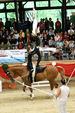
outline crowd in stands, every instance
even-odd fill
[[[40,19],[40,22],[38,24],[39,28],[39,32],[41,36],[41,39],[40,39],[42,43],[41,46],[44,47],[54,47],[60,50],[59,52],[54,54],[54,55],[56,58],[57,59],[62,59],[62,54],[63,56],[63,57],[67,55],[68,53],[68,55],[72,55],[72,53],[75,57],[75,25],[70,23],[70,21],[67,17],[66,24],[66,29],[64,33],[62,31],[62,25],[58,18],[57,19],[56,23],[54,25],[54,21],[53,23],[52,18],[47,19],[47,18],[43,19]],[[2,19],[0,19],[0,49],[2,50],[19,49],[23,49],[28,47],[26,46],[30,44],[33,49],[35,42],[35,41],[31,33],[32,33],[32,24],[29,20],[29,18],[27,18],[27,21],[21,20],[23,21],[19,23],[18,24],[14,18],[12,26],[11,23],[7,17],[7,19],[6,21],[4,26],[4,22],[3,24]]]

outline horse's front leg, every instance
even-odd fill
[[[33,89],[32,89],[30,80],[28,81],[25,79],[27,78],[23,79],[23,81],[26,86],[23,87],[23,91],[24,91],[26,95],[30,96],[32,100],[34,98]],[[26,89],[27,87],[30,91],[29,93]]]
[[[31,92],[30,94],[26,89],[27,88],[29,87],[28,81],[27,82],[26,77],[22,78],[22,80],[24,84],[23,91],[24,91],[26,95],[31,96]],[[27,86],[28,86],[28,87],[27,87]]]
[[[23,89],[24,93],[26,89],[26,86],[24,86]]]
[[[26,85],[25,87],[24,85],[23,90],[27,96],[28,96],[32,97],[32,93],[31,93],[26,90]]]
[[[31,95],[31,99],[33,99],[35,97],[33,91],[33,89],[31,88],[29,88],[31,93],[30,97]]]

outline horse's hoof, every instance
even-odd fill
[[[49,97],[52,97],[54,95],[51,93],[50,92]]]
[[[34,94],[30,94],[31,101],[35,96],[34,95]]]

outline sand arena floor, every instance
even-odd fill
[[[53,98],[49,98],[49,96],[45,94],[39,92],[35,90],[34,91],[35,97],[32,101],[29,97],[30,96],[25,95],[25,94],[22,90],[22,86],[18,85],[17,84],[17,89],[13,90],[9,89],[5,90],[2,91],[4,92],[0,93],[0,113],[58,113],[58,110],[56,105],[55,107],[56,102],[53,102]],[[70,95],[69,100],[68,98],[67,109],[68,113],[75,113],[75,78],[71,80],[69,84],[71,94]],[[48,87],[44,87],[39,89],[43,89],[45,91],[49,92],[50,90],[50,88]],[[70,62],[70,63],[74,63],[75,61],[74,62]]]
[[[16,90],[7,89],[9,90],[3,90],[2,94],[1,92],[0,95],[0,113],[58,113],[58,110],[56,105],[55,107],[56,102],[53,102],[53,98],[51,98],[47,95],[39,92],[35,90],[34,92],[35,96],[35,97],[32,101],[29,96],[25,95],[26,94],[22,91],[22,87],[19,87],[21,88],[17,88]],[[68,113],[75,113],[75,88],[74,84],[75,86],[75,81],[71,81],[69,85],[71,94],[68,100],[67,107],[67,109]],[[43,89],[43,90],[48,92],[50,91],[49,87],[43,87],[45,88],[40,88]]]

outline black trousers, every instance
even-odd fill
[[[36,54],[38,55],[37,66],[38,66],[41,60],[41,56],[40,53],[39,48],[34,47],[36,48],[31,52],[32,57],[35,53]]]
[[[33,69],[32,71],[33,68],[32,63],[28,63],[27,66],[28,71],[29,69],[28,81],[30,76],[31,84],[33,82],[32,79],[32,75]]]

